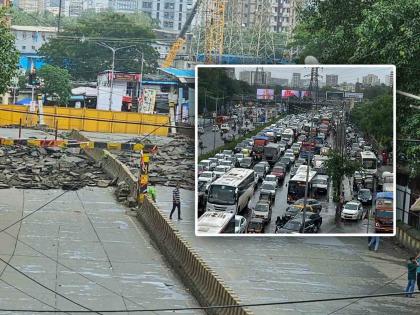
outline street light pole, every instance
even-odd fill
[[[113,88],[114,75],[115,63],[115,55],[117,51],[128,48],[134,47],[135,45],[126,46],[122,47],[115,48],[110,46],[105,43],[100,42],[96,44],[109,49],[112,51],[112,58],[111,73],[110,88],[109,107],[109,111],[111,111],[112,110]]]
[[[139,94],[142,96],[142,87],[143,75],[144,59],[144,55],[142,51],[141,58],[141,66],[140,79],[139,90]],[[142,103],[137,105],[138,109],[138,113],[140,113],[141,106],[143,102]],[[143,100],[143,99],[141,96],[141,100]],[[137,95],[134,96],[137,97]]]

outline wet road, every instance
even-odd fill
[[[383,238],[378,252],[368,251],[366,237],[353,238],[323,237],[299,237],[295,238],[275,237],[198,237],[194,236],[194,192],[182,190],[181,197],[183,221],[173,220],[180,232],[211,268],[213,268],[244,302],[251,303],[337,297],[366,294],[396,292],[401,292],[406,286],[406,274],[405,259],[410,255]],[[269,306],[250,309],[257,315],[285,314],[347,314],[353,315],[370,314],[416,314],[420,305],[419,298],[409,299],[402,297],[387,297],[354,301],[340,301],[282,306]],[[158,203],[163,212],[169,213],[171,206],[170,198],[172,189],[168,187],[158,187]],[[337,311],[344,306],[343,310]]]
[[[132,216],[126,214],[126,209],[115,201],[111,188],[96,188],[86,187],[80,190],[68,192],[39,211],[24,219],[21,224],[17,224],[0,235],[0,257],[46,286],[87,307],[97,310],[118,310],[172,307],[198,306],[196,301],[168,266],[159,252],[153,247],[147,234]],[[0,262],[0,305],[2,309],[37,309],[50,310],[54,308],[68,310],[80,310],[81,308],[41,287]],[[0,230],[36,209],[62,192],[58,189],[49,191],[8,189],[0,191]],[[185,311],[184,314],[197,314],[197,311]],[[6,314],[21,314],[18,312],[9,312]],[[152,313],[147,314],[163,314],[166,312]]]

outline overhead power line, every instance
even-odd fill
[[[395,292],[391,293],[368,295],[364,295],[343,297],[319,299],[313,299],[290,301],[275,302],[257,303],[252,303],[233,305],[218,305],[214,306],[192,307],[168,308],[145,309],[113,310],[99,310],[93,312],[106,313],[115,313],[120,312],[124,313],[145,312],[159,312],[170,311],[174,312],[178,311],[199,310],[231,309],[234,308],[262,307],[267,306],[290,305],[297,304],[314,303],[327,302],[340,301],[358,299],[379,298],[383,297],[398,296],[403,296],[407,294],[404,292]],[[1,312],[22,312],[29,313],[27,312],[42,313],[49,313],[58,312],[53,310],[17,309],[0,309]],[[75,310],[76,311],[61,311],[64,312],[68,312],[80,314],[89,313],[89,311]],[[418,295],[420,292],[414,292],[413,295]]]

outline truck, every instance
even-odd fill
[[[276,143],[268,143],[264,148],[264,157],[267,162],[271,165],[274,165],[279,159],[281,157],[282,149],[280,145]]]
[[[254,141],[252,149],[252,153],[255,159],[260,160],[261,160],[264,154],[264,147],[270,142],[268,137],[264,136],[254,137]]]
[[[375,233],[393,233],[393,217],[394,213],[393,206],[393,192],[379,192],[376,197],[375,210]]]

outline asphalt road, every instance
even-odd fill
[[[221,133],[220,131],[216,132],[213,132],[211,126],[205,128],[205,133],[200,135],[199,134],[199,139],[202,140],[204,147],[202,151],[201,151],[199,147],[199,155],[204,154],[224,145],[224,142],[222,138]],[[234,133],[231,129],[230,133],[236,137],[237,135],[237,129]]]

